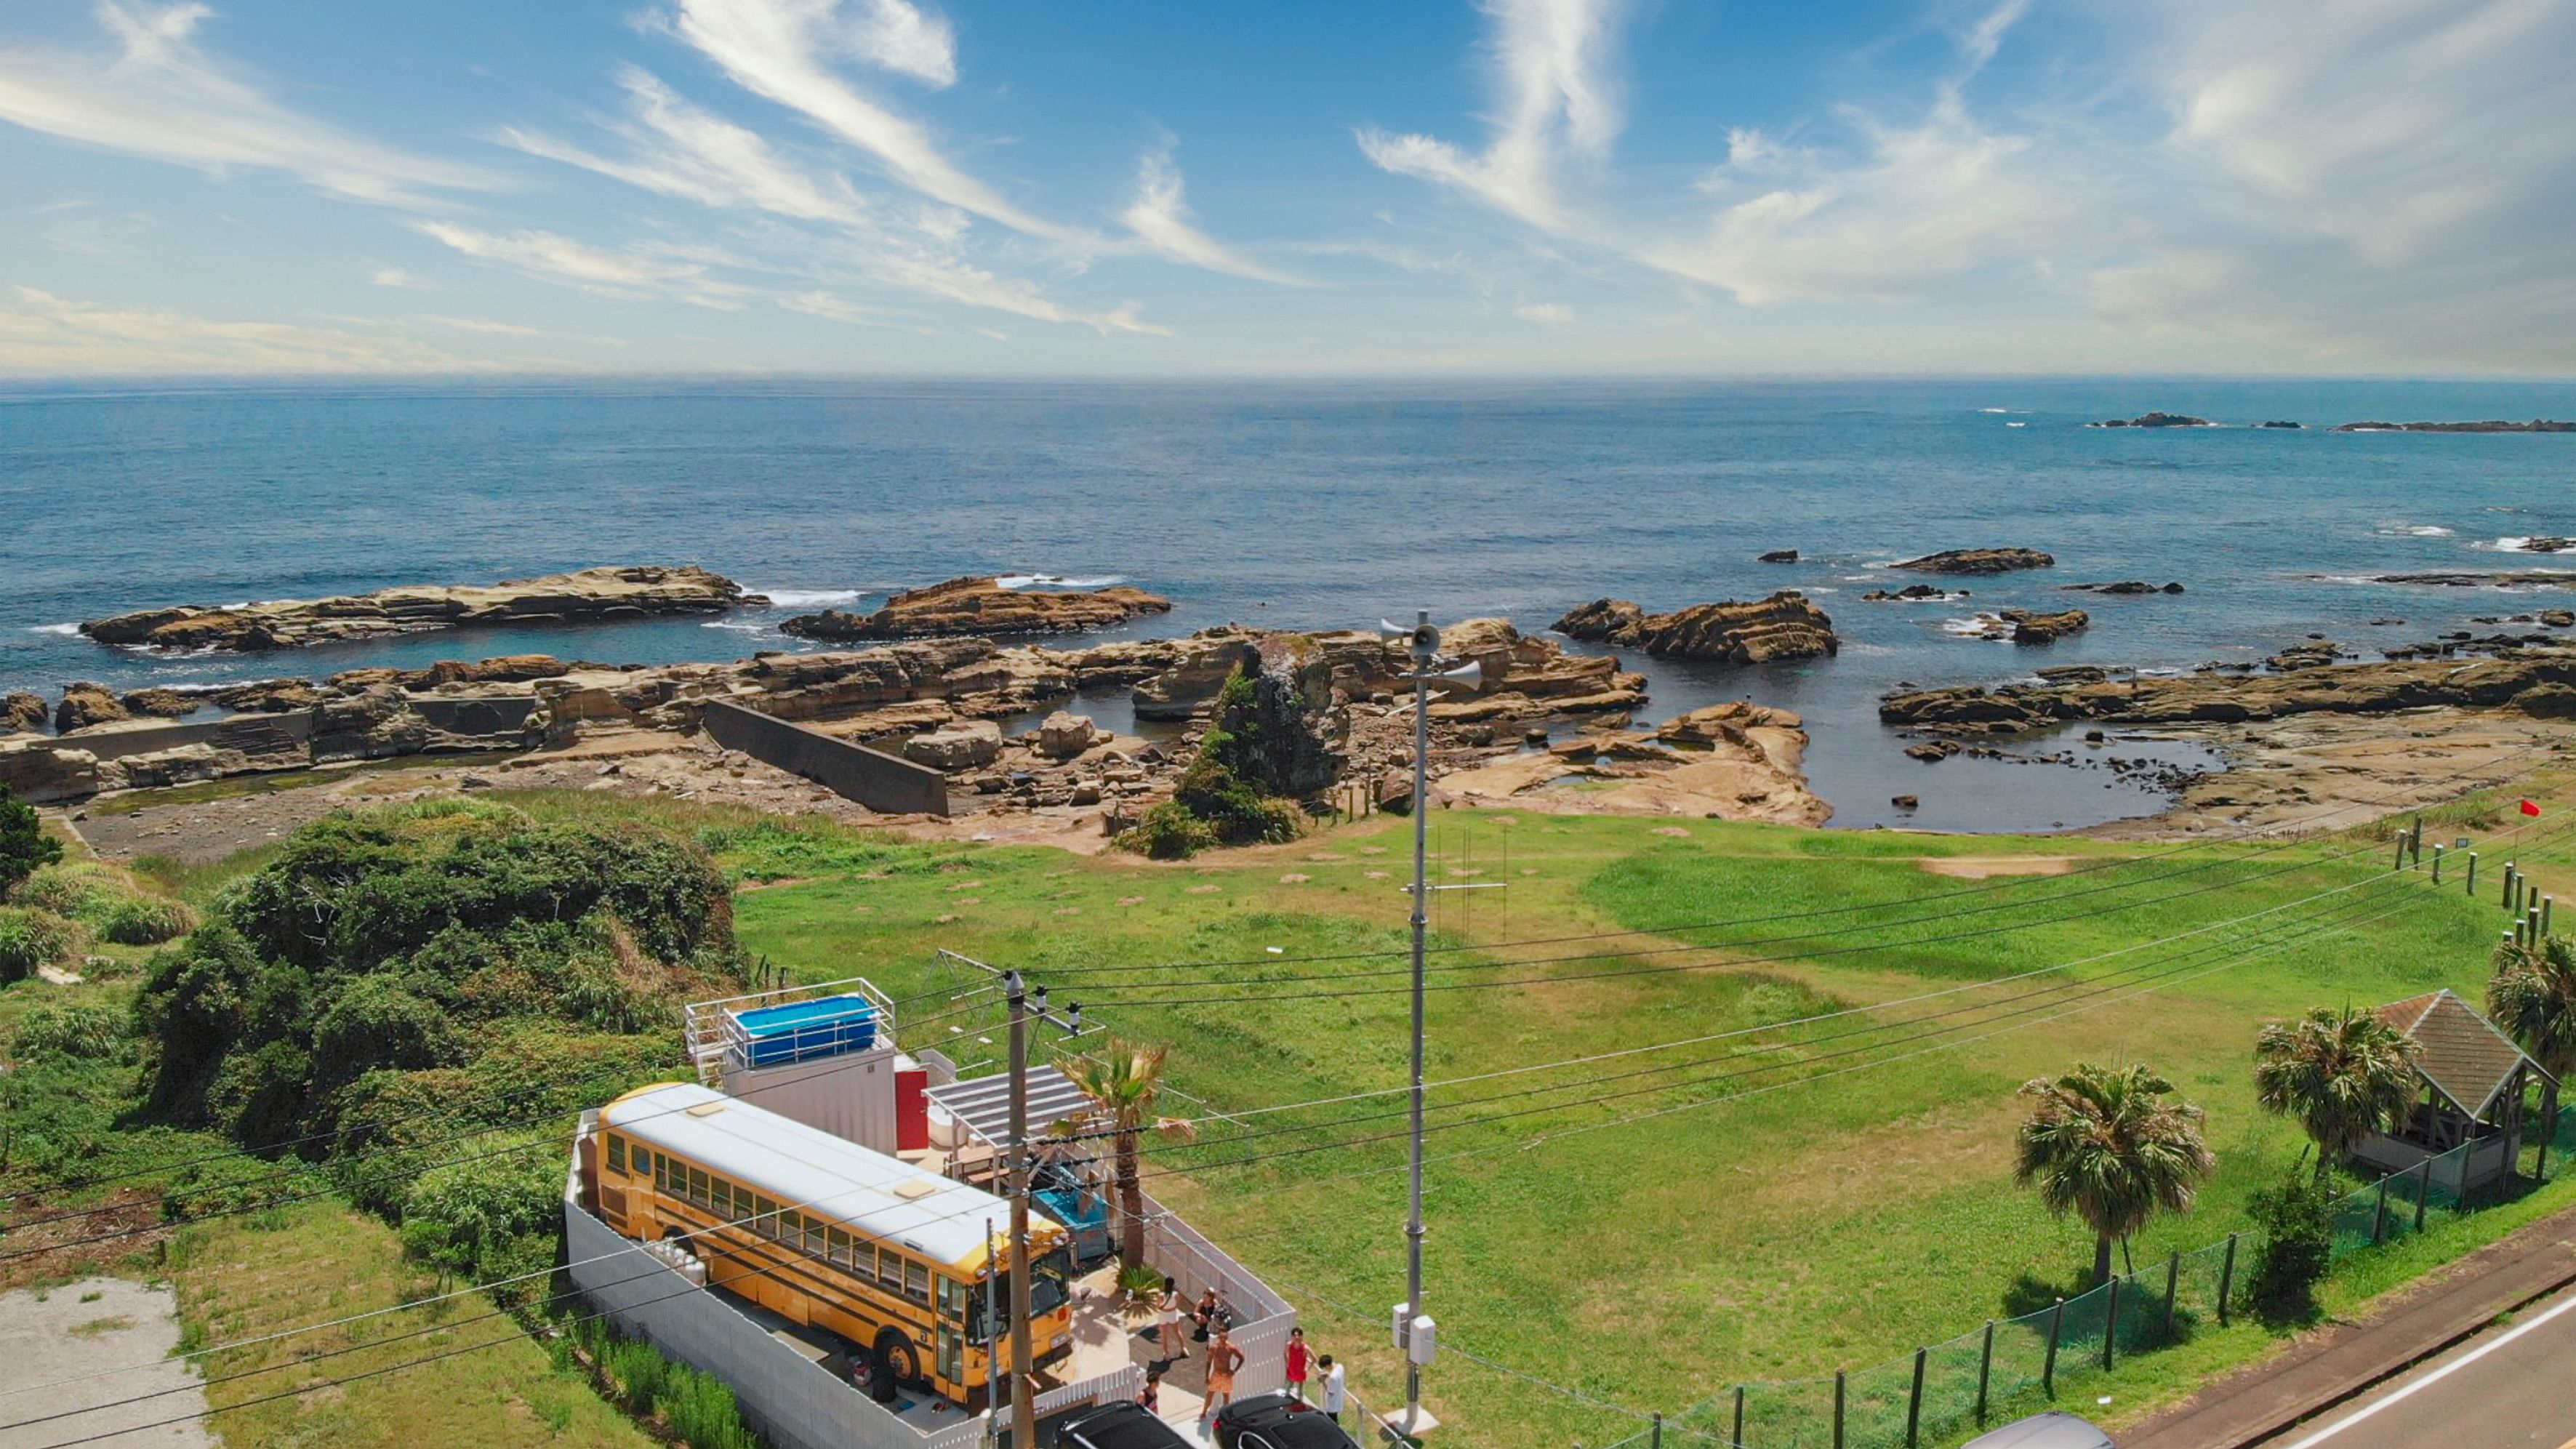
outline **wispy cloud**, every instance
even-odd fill
[[[591,295],[628,301],[660,297],[720,310],[738,310],[753,289],[714,277],[706,261],[663,246],[650,245],[617,249],[604,248],[538,229],[497,234],[444,221],[419,221],[414,229],[474,260],[516,271],[534,279],[573,287]]]
[[[420,320],[445,328],[478,334],[530,338],[544,335],[540,329],[530,326],[482,318],[444,316],[431,314],[423,316]]]
[[[46,246],[60,253],[105,261],[127,261],[142,255],[142,240],[160,228],[158,218],[145,211],[108,211],[84,200],[68,200],[36,208]]]
[[[1141,163],[1137,197],[1120,219],[1150,250],[1168,259],[1215,272],[1282,285],[1311,286],[1312,282],[1263,266],[1193,226],[1183,195],[1183,180],[1167,153],[1149,153]]]
[[[373,269],[369,278],[371,284],[378,287],[403,290],[430,290],[432,283],[402,268],[393,266],[384,266]]]
[[[234,168],[274,169],[293,175],[326,192],[365,202],[416,208],[427,206],[426,191],[487,189],[498,183],[480,170],[381,145],[280,105],[206,55],[196,42],[197,28],[214,13],[203,4],[186,3],[157,8],[115,0],[101,0],[94,13],[116,48],[107,54],[18,47],[0,48],[0,120],[66,139],[197,168],[217,177]]]
[[[670,32],[705,55],[741,87],[796,112],[873,158],[891,179],[926,196],[1026,234],[1060,240],[1080,240],[1079,231],[1034,216],[949,160],[925,126],[865,94],[832,64],[846,58],[944,85],[955,78],[953,47],[946,28],[901,0],[871,0],[851,6],[832,0],[680,0],[664,22]]]
[[[1623,123],[1616,88],[1609,74],[1618,21],[1625,7],[1617,0],[1491,0],[1485,7],[1492,26],[1493,83],[1498,109],[1485,151],[1471,154],[1455,144],[1422,134],[1392,134],[1372,127],[1359,132],[1361,150],[1380,168],[1452,186],[1528,223],[1556,231],[1572,224],[1557,194],[1557,159],[1562,150],[1593,160],[1605,158]]]
[[[1525,321],[1551,325],[1566,325],[1576,321],[1576,314],[1570,306],[1556,303],[1521,304],[1514,308],[1514,315]]]
[[[763,136],[684,101],[651,74],[632,66],[623,69],[619,82],[629,95],[634,121],[611,126],[629,144],[626,156],[612,157],[523,128],[504,128],[501,141],[531,154],[587,169],[653,192],[715,208],[748,207],[791,218],[853,226],[869,225],[869,206],[843,178],[809,175],[781,157]]]
[[[13,301],[0,301],[0,372],[65,375],[97,374],[447,372],[489,370],[492,363],[462,357],[411,339],[284,323],[220,321],[171,310],[104,308],[24,286],[12,288]]]

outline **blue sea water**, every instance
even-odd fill
[[[1504,615],[1535,631],[1576,603],[1611,594],[1657,609],[1799,587],[1830,611],[1846,644],[1837,659],[1749,670],[1645,661],[1656,715],[1742,695],[1803,711],[1815,736],[1808,768],[1842,824],[1979,829],[2075,826],[2155,807],[2151,792],[2092,771],[1904,759],[1873,705],[1892,686],[2014,678],[2042,664],[2191,665],[2262,657],[2315,632],[2357,646],[2406,642],[2541,605],[2534,596],[2357,582],[2375,571],[2548,565],[2497,540],[2576,532],[2576,435],[2333,434],[2344,420],[2576,416],[2576,384],[2025,379],[1966,382],[1431,384],[1136,384],[978,381],[19,387],[0,397],[0,688],[196,683],[535,650],[618,663],[720,658],[800,645],[774,629],[785,615],[975,571],[1130,581],[1174,598],[1176,613],[1125,632],[1176,632],[1233,620],[1285,627],[1367,626],[1381,617]],[[698,562],[773,594],[784,607],[729,620],[438,635],[272,656],[167,658],[94,646],[67,625],[135,607],[361,591],[398,583],[489,581],[611,562]],[[1864,591],[1917,580],[1877,566],[1935,548],[2028,545],[2057,555],[2055,570],[1964,581],[1974,598],[1954,605],[1863,603]],[[1985,642],[1948,632],[1978,609],[2085,606],[2092,630],[2044,649]],[[2199,414],[2232,427],[2090,430],[2083,423],[2152,409]],[[2181,596],[2094,599],[2056,586],[2131,578],[2185,583]],[[1761,565],[1756,553],[1795,547],[1798,565]],[[2300,432],[2242,426],[2273,417],[2308,423]],[[1084,701],[1115,723],[1118,700]]]

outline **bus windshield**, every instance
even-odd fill
[[[1040,1255],[1035,1261],[1030,1294],[1031,1317],[1044,1317],[1066,1303],[1071,1265],[1069,1249],[1060,1247]],[[999,1273],[987,1284],[977,1290],[969,1304],[968,1340],[979,1344],[986,1341],[985,1325],[988,1321],[998,1327],[1008,1322],[1010,1285],[1008,1273]]]

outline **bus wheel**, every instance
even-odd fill
[[[881,1331],[875,1343],[875,1356],[892,1381],[899,1385],[915,1383],[921,1378],[919,1355],[916,1345],[899,1329],[890,1327]]]

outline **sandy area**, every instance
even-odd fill
[[[172,1291],[119,1279],[91,1278],[45,1290],[17,1290],[0,1298],[0,1420],[25,1426],[0,1429],[0,1449],[33,1449],[70,1440],[115,1435],[115,1444],[150,1449],[191,1449],[213,1443],[201,1422],[185,1416],[206,1410],[205,1395],[193,1370],[178,1361],[155,1362],[175,1351],[181,1335]],[[145,1396],[140,1401],[31,1425],[24,1421]],[[144,1363],[150,1368],[57,1384],[51,1381]],[[143,1428],[176,1417],[181,1423]]]
[[[2081,833],[2107,839],[2155,839],[2249,829],[2274,832],[2349,828],[2379,817],[2451,800],[2471,791],[2512,781],[2553,760],[2576,736],[2566,722],[2535,719],[2512,711],[2435,708],[2380,715],[2307,714],[2264,723],[2156,728],[2145,733],[2212,744],[2229,758],[2230,769],[2191,784],[2174,806],[2159,815],[2099,825]]]

